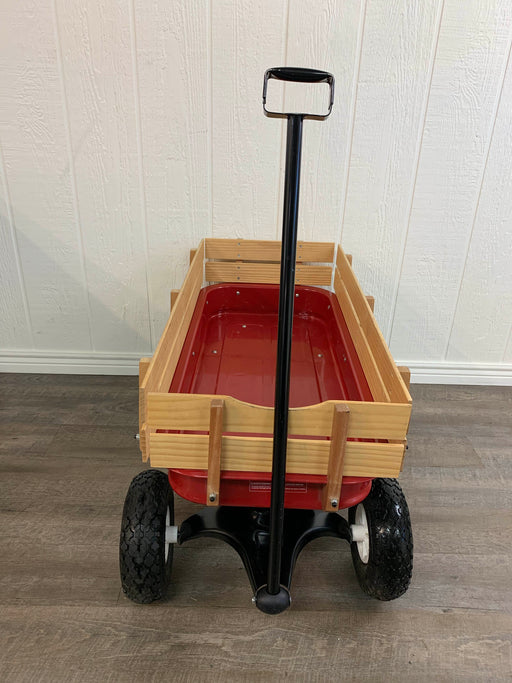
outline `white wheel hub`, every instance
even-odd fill
[[[365,564],[367,564],[369,559],[369,532],[367,519],[364,507],[361,503],[356,507],[355,518],[355,524],[351,525],[352,542],[356,542],[360,559]]]
[[[178,526],[174,526],[170,525],[170,511],[168,507],[166,517],[165,540],[165,561],[167,562],[169,552],[169,548],[170,544],[174,544],[178,542]]]

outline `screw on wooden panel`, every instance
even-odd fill
[[[321,353],[319,353],[317,354],[319,358],[322,358],[323,357]]]
[[[236,295],[240,295],[240,292],[238,291],[236,291]]]
[[[210,502],[215,502],[216,498],[216,494],[215,493],[211,493],[209,497]]]
[[[217,350],[213,350],[212,352],[213,354],[217,354]]]
[[[338,500],[336,499],[331,499],[331,505],[334,509],[335,508],[338,506]]]

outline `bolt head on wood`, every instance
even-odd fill
[[[331,505],[334,509],[335,508],[338,506],[338,500],[333,498],[332,500],[331,498]]]
[[[215,493],[211,493],[209,496],[210,503],[211,502],[215,502],[216,498],[216,494]]]

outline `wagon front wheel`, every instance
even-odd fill
[[[372,597],[385,601],[397,598],[407,591],[411,579],[413,560],[413,539],[408,506],[401,488],[396,479],[373,479],[371,490],[366,499],[356,506],[349,509],[349,521],[352,533],[351,549],[353,562],[359,584],[365,593]]]
[[[136,476],[131,482],[125,501],[121,527],[119,556],[122,587],[124,592],[129,599],[137,603],[150,603],[163,597],[169,584],[173,557],[173,546],[166,541],[166,528],[174,523],[173,493],[166,475],[158,470],[145,470]]]

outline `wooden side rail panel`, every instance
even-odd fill
[[[151,466],[155,467],[185,469],[208,470],[209,439],[207,435],[155,433],[149,434]],[[344,454],[343,475],[348,476],[373,477],[396,477],[400,473],[404,444],[399,444],[347,441]],[[235,471],[270,472],[272,468],[272,438],[258,437],[222,436],[222,471]],[[288,439],[287,473],[327,475],[331,442],[326,440]]]
[[[281,242],[277,241],[234,239],[221,239],[205,238],[205,258],[218,260],[231,261],[280,262],[281,254]],[[311,242],[297,241],[297,262],[334,263],[334,244],[330,242]]]
[[[222,239],[210,239],[205,239],[205,278],[208,282],[279,283],[280,277],[281,242],[277,241]],[[297,249],[296,284],[327,287],[331,285],[334,254],[334,243],[319,243],[298,241]],[[312,265],[313,263],[330,265]]]
[[[204,239],[198,247],[188,271],[184,282],[175,301],[169,318],[151,361],[139,389],[139,420],[141,429],[146,420],[146,404],[145,397],[147,392],[152,391],[166,392],[170,385],[180,355],[197,299],[203,283],[204,257]]]
[[[365,337],[371,354],[389,397],[390,401],[400,403],[404,402],[411,403],[412,399],[408,390],[393,359],[375,318],[370,305],[363,292],[348,260],[342,249],[338,247],[336,260],[335,289],[337,280],[342,282],[345,291],[352,304],[353,309],[357,317],[357,322]],[[360,350],[356,341],[356,347]]]
[[[148,393],[147,400],[147,427],[180,431],[208,431],[210,423],[210,408],[212,399],[217,398],[224,400],[224,432],[231,433],[273,434],[274,409],[243,402],[228,396],[223,396],[192,394],[170,394]],[[348,438],[384,439],[405,440],[412,407],[408,404],[357,402],[346,401],[350,414]],[[334,407],[339,401],[328,401],[311,406],[289,409],[289,434],[300,436],[316,436],[325,437],[331,435]]]
[[[353,341],[374,401],[381,402],[390,402],[390,397],[373,353],[363,329],[361,327],[359,319],[353,303],[347,291],[338,269],[336,269],[334,280],[334,289],[346,323]]]
[[[271,263],[210,261],[205,264],[205,278],[207,282],[264,283],[277,284],[280,280],[280,264]],[[332,277],[332,266],[301,265],[297,264],[296,271],[296,284],[315,286],[330,286]]]

